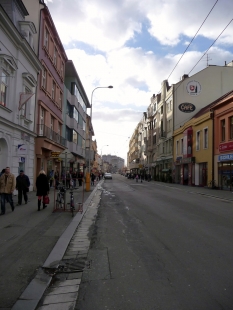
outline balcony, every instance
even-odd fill
[[[51,140],[56,143],[60,144],[65,147],[66,147],[66,139],[61,136],[57,133],[52,130],[48,127],[43,124],[37,124],[37,133],[38,137],[42,137],[47,138]]]
[[[85,158],[85,149],[82,149],[82,147],[78,145],[79,144],[69,141],[67,141],[67,147],[70,152],[77,155],[81,156]]]

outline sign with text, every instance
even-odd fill
[[[233,142],[226,142],[228,143],[223,143],[219,145],[219,152],[223,152],[233,150]]]
[[[51,157],[54,158],[58,158],[61,152],[51,152]]]
[[[27,145],[25,144],[20,144],[18,145],[17,154],[20,155],[26,155],[27,153]]]
[[[219,155],[218,158],[219,161],[232,161],[233,159],[233,154],[227,154],[225,155]]]

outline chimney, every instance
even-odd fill
[[[184,74],[182,77],[182,81],[183,80],[189,77],[189,75],[188,74]]]

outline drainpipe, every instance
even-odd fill
[[[215,184],[214,179],[215,181],[214,174],[214,135],[215,137],[214,128],[214,110],[212,109],[210,109],[212,122],[212,189],[214,189]]]

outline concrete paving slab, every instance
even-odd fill
[[[62,286],[51,288],[50,292],[47,295],[47,296],[54,295],[64,294],[78,292],[79,288],[79,285],[74,285],[72,286]]]
[[[18,300],[15,304],[11,310],[31,310],[36,308],[38,304],[38,299],[34,300]]]
[[[69,302],[57,304],[51,304],[42,306],[37,309],[40,310],[65,310],[66,308],[66,310],[70,309],[68,310],[74,309],[75,305],[75,301],[73,302]]]
[[[67,280],[59,282],[58,282],[56,286],[58,287],[74,285],[79,285],[81,283],[81,279],[69,279],[71,280]]]
[[[76,272],[74,273],[69,274],[67,278],[68,280],[73,279],[80,279],[80,282],[82,277],[83,272]]]
[[[43,300],[43,305],[56,304],[69,302],[73,302],[77,300],[78,294],[76,291],[75,293],[71,293],[56,295],[46,295],[44,301]]]

